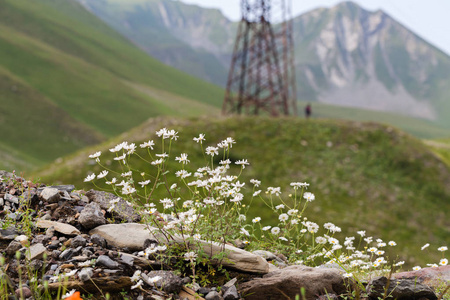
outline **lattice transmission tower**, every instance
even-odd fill
[[[296,105],[296,87],[294,61],[294,48],[291,6],[291,0],[241,0],[242,19],[239,24],[229,73],[222,112],[226,114],[268,114],[272,116],[297,114]]]

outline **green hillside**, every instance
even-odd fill
[[[3,133],[0,142],[0,157],[9,158],[0,160],[0,168],[27,170],[40,166],[83,147],[116,135],[138,125],[150,117],[165,115],[190,116],[212,111],[221,104],[223,92],[220,88],[197,79],[165,65],[146,54],[88,12],[78,2],[63,0],[5,0],[0,2],[0,103],[0,125]],[[187,109],[186,112],[180,108],[189,106],[193,103],[198,103],[198,110]],[[157,96],[164,92],[164,100]]]
[[[372,123],[324,120],[304,120],[296,118],[275,119],[250,117],[214,119],[198,118],[188,120],[159,118],[150,120],[130,132],[100,146],[92,147],[45,168],[38,175],[44,183],[70,183],[84,189],[96,188],[91,184],[83,183],[83,179],[92,171],[98,174],[101,169],[87,156],[99,150],[103,150],[101,161],[114,169],[115,163],[108,149],[123,141],[134,142],[138,145],[150,139],[157,141],[155,131],[163,127],[177,130],[180,136],[172,153],[173,157],[183,152],[189,153],[190,164],[186,167],[191,172],[201,165],[203,157],[199,145],[191,140],[200,133],[206,134],[206,145],[214,145],[231,135],[237,142],[231,152],[232,160],[248,159],[251,165],[243,171],[243,179],[247,184],[247,198],[252,192],[248,182],[252,177],[262,180],[263,188],[280,186],[286,194],[292,192],[289,188],[289,182],[310,182],[310,191],[316,195],[316,201],[309,207],[306,216],[319,223],[332,222],[342,227],[346,235],[354,235],[357,230],[367,230],[367,234],[395,241],[399,244],[396,252],[410,264],[424,264],[436,261],[439,254],[435,251],[424,256],[417,252],[423,244],[430,243],[435,248],[449,243],[450,225],[446,212],[450,211],[450,169],[419,140],[395,128]],[[270,212],[260,203],[253,203],[253,209],[249,212],[252,217],[259,216],[270,224]],[[174,162],[172,172],[167,175],[170,181],[178,182],[173,173],[179,168],[179,164]],[[142,164],[137,167],[144,170],[150,167]],[[155,200],[164,196],[160,194],[155,196]],[[157,148],[154,153],[160,153],[161,149]],[[238,168],[231,171],[238,172]]]

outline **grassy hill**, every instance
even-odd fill
[[[178,119],[156,118],[102,145],[83,150],[47,167],[38,174],[44,183],[70,183],[85,189],[94,188],[92,184],[83,183],[83,179],[92,171],[98,174],[101,169],[87,156],[102,149],[102,162],[110,165],[113,155],[107,150],[122,141],[139,143],[153,139],[157,141],[155,131],[163,127],[177,130],[180,136],[172,155],[187,152],[191,161],[187,168],[200,168],[203,157],[198,145],[191,139],[201,133],[206,133],[206,145],[214,145],[230,135],[237,141],[231,152],[232,160],[248,159],[251,165],[243,171],[243,179],[247,184],[247,197],[251,194],[249,179],[259,178],[265,187],[280,186],[285,193],[293,192],[289,189],[289,182],[307,181],[311,184],[309,191],[316,195],[316,201],[308,208],[307,215],[309,219],[320,223],[332,222],[343,228],[348,235],[355,235],[357,230],[367,230],[367,234],[395,241],[400,245],[396,249],[409,264],[422,264],[435,262],[440,254],[433,251],[424,256],[419,253],[420,247],[426,243],[432,243],[430,249],[449,244],[450,224],[447,213],[450,209],[450,168],[421,141],[395,128],[374,123],[327,120],[303,120],[296,118],[271,119],[260,117],[208,118]],[[271,222],[269,212],[261,203],[253,203],[251,217],[260,216],[266,222]],[[168,174],[170,181],[177,181],[173,174],[180,166],[174,162],[172,173]],[[140,164],[138,168],[145,169],[150,167]],[[160,194],[155,196],[155,200],[164,196]]]
[[[160,115],[188,116],[209,113],[221,104],[223,92],[220,88],[197,79],[165,65],[150,57],[84,9],[81,5],[74,1],[46,0],[5,0],[0,2],[0,106],[0,125],[2,132],[0,143],[0,157],[9,159],[0,160],[0,168],[26,170],[39,166],[86,146],[94,144],[116,135],[140,124],[148,118]],[[197,102],[196,110],[179,108],[191,106]]]

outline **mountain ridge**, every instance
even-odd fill
[[[450,56],[404,26],[382,10],[372,11],[366,10],[353,2],[347,1],[330,8],[319,8],[295,17],[293,21],[295,45],[298,99],[305,101],[316,101],[324,103],[382,111],[388,111],[431,120],[444,127],[450,128],[450,122],[446,117],[450,111],[450,102],[447,96],[450,89],[445,86],[445,82],[450,79]],[[161,0],[144,0],[140,1],[153,9],[141,10],[137,19],[131,11],[120,11],[121,1],[114,1],[114,9],[106,8],[107,0],[96,0],[90,1],[78,0],[102,14],[97,15],[126,36],[133,32],[134,43],[141,44],[140,40],[151,41],[157,39],[157,33],[148,34],[144,29],[149,23],[141,22],[138,18],[145,18],[145,12],[152,11],[147,16],[159,28],[163,28],[166,35],[171,34],[170,38],[178,41],[177,45],[165,45],[161,47],[156,43],[148,53],[168,64],[181,69],[190,69],[185,60],[171,60],[167,53],[180,57],[185,53],[197,52],[197,60],[205,52],[214,56],[214,63],[210,64],[206,59],[196,62],[196,68],[192,68],[191,73],[202,78],[225,86],[227,73],[233,47],[237,22],[231,22],[216,10],[204,9],[177,1]],[[134,20],[136,27],[130,26],[125,29],[120,26],[121,20]],[[212,80],[210,75],[205,75],[205,69],[216,74],[216,79]],[[158,8],[164,7],[164,17],[158,15]],[[217,67],[217,63],[222,64],[223,69]],[[195,11],[194,18],[191,11]]]

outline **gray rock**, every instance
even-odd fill
[[[205,297],[205,300],[223,300],[223,297],[221,296],[220,295],[217,291],[213,291],[209,292]]]
[[[237,277],[234,278],[230,280],[226,283],[223,286],[224,290],[225,289],[231,288],[230,287],[235,285],[237,281]]]
[[[4,199],[9,202],[11,203],[18,204],[19,204],[19,199],[16,197],[7,193],[6,195],[5,193]]]
[[[246,300],[273,299],[284,299],[287,297],[294,299],[300,293],[300,289],[304,286],[306,299],[315,300],[318,296],[328,294],[344,294],[347,290],[340,270],[334,269],[323,269],[307,267],[305,266],[295,265],[266,274],[263,278],[257,278],[247,282],[242,283],[239,287],[239,291]]]
[[[87,267],[89,268],[84,268],[77,274],[80,280],[84,282],[90,280],[92,277],[94,273],[93,272],[93,268]]]
[[[28,260],[41,259],[46,251],[47,250],[45,246],[43,244],[39,243],[38,243],[30,246],[28,251],[27,252],[26,256]]]
[[[134,262],[134,257],[130,255],[121,255],[121,257],[120,257],[122,262],[130,266],[133,266]]]
[[[55,186],[51,186],[48,188],[54,188],[60,191],[64,191],[70,193],[75,189],[75,186],[73,185],[59,185]]]
[[[31,243],[34,244],[38,243],[47,244],[50,240],[51,237],[47,235],[35,235]]]
[[[276,255],[271,252],[263,250],[256,250],[252,252],[254,254],[260,256],[264,258],[268,261],[275,260],[278,258]]]
[[[393,299],[401,300],[414,299],[423,299],[436,300],[437,296],[431,288],[425,285],[420,283],[415,279],[391,279],[389,282],[389,287],[387,291],[387,295],[391,295]],[[367,287],[367,292],[370,299],[376,299],[383,298],[388,281],[386,277],[383,276],[372,279],[369,283]]]
[[[99,204],[94,202],[87,204],[85,208],[81,212],[78,220],[83,227],[87,229],[91,229],[104,224],[106,223],[106,220],[101,210],[101,208]]]
[[[142,279],[147,283],[151,285],[149,282],[151,278],[158,276],[162,279],[155,283],[155,284],[158,289],[162,289],[167,293],[179,293],[183,285],[183,281],[182,278],[172,273],[174,272],[161,270],[162,271],[152,271],[147,275],[144,273],[141,274]]]
[[[112,260],[112,259],[105,255],[100,255],[96,261],[96,266],[101,266],[112,269],[117,268],[119,267],[119,263],[115,261]]]
[[[208,294],[211,290],[208,288],[204,287],[200,287],[198,291],[196,292],[202,295],[204,295]]]
[[[5,250],[6,254],[9,256],[14,256],[16,252],[20,250],[23,247],[21,243],[17,241],[13,240],[14,241],[11,241]]]
[[[56,203],[60,200],[60,196],[59,191],[57,188],[45,187],[41,192],[40,196],[43,200],[48,202],[51,203]]]
[[[235,286],[234,285],[227,289],[223,295],[224,300],[236,300],[240,299],[239,295]]]
[[[90,235],[97,234],[105,238],[108,244],[120,248],[128,248],[132,251],[139,251],[143,249],[144,244],[147,239],[156,240],[161,244],[165,243],[164,237],[160,234],[156,228],[149,227],[143,224],[131,223],[123,224],[110,224],[97,227],[90,231]],[[250,273],[265,274],[269,272],[269,265],[265,259],[249,252],[229,245],[225,245],[226,259],[221,260],[222,265],[228,268]],[[205,241],[201,241],[200,245],[205,253],[211,257],[215,256],[218,253],[224,251],[222,245],[212,244]],[[182,237],[175,237],[174,243],[183,243]],[[220,261],[212,260],[212,264],[218,264]]]
[[[14,226],[11,226],[5,229],[0,229],[0,240],[12,240],[20,234]]]
[[[120,197],[118,202],[114,204],[115,207],[112,213],[114,214],[115,219],[122,220],[129,222],[135,222],[140,221],[141,218],[139,214],[137,214],[133,208],[128,205],[126,201],[121,198]],[[101,191],[90,190],[86,194],[90,202],[95,202],[99,204],[101,208],[107,211],[113,205],[109,202],[112,200],[116,200],[118,197],[113,194]]]
[[[33,259],[29,264],[30,271],[35,272],[36,272],[42,269],[44,265],[42,260],[38,259]]]
[[[84,247],[85,246],[87,242],[85,238],[84,238],[80,235],[72,239],[71,244],[72,247],[76,248],[80,246]]]
[[[106,240],[101,236],[97,234],[93,234],[91,237],[91,241],[93,244],[97,244],[99,246],[104,248],[105,246],[106,248]]]
[[[75,251],[71,248],[67,248],[69,249],[65,249],[59,256],[60,259],[65,260],[69,260],[75,253]]]
[[[49,228],[53,226],[55,231],[59,232],[66,235],[73,236],[80,235],[81,233],[78,229],[71,225],[59,222],[52,221],[46,220],[38,219],[36,225],[39,228]]]

